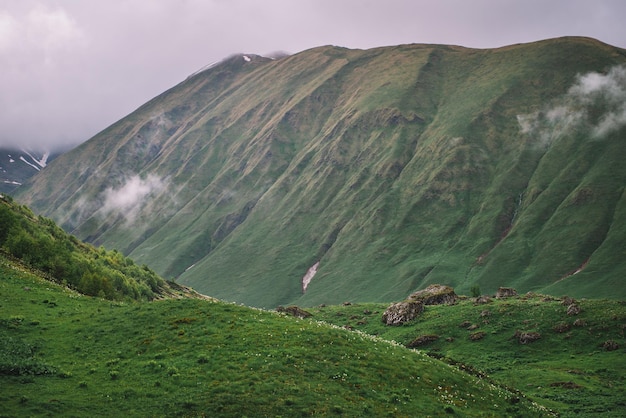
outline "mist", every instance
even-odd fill
[[[40,0],[0,1],[0,147],[26,147],[36,151],[66,149],[87,140],[154,97],[177,84],[199,69],[235,53],[268,55],[275,51],[294,53],[310,48],[328,44],[360,49],[410,43],[452,44],[476,48],[489,48],[568,35],[589,36],[613,45],[626,47],[626,26],[622,21],[626,11],[626,3],[619,0],[599,0],[592,2],[573,0],[510,2],[479,0],[470,3],[456,0],[429,1],[409,0],[372,1],[351,0],[253,1],[189,0],[185,1],[121,0],[95,2],[67,0],[44,1]],[[606,120],[607,129],[623,117],[618,113]]]
[[[545,148],[549,146],[560,137],[576,132],[587,135],[591,140],[601,140],[606,138],[612,133],[626,126],[626,68],[622,66],[616,66],[609,69],[606,73],[592,72],[577,76],[575,83],[571,86],[565,95],[540,111],[535,113],[517,116],[521,132],[531,138],[538,147]]]
[[[103,192],[103,202],[101,212],[107,215],[112,213],[123,216],[127,224],[133,224],[144,207],[149,206],[150,202],[165,190],[168,186],[168,182],[162,178],[150,173],[146,178],[142,178],[138,175],[134,175],[127,179],[121,186],[116,188],[110,187]]]

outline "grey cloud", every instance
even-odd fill
[[[478,0],[470,2],[462,0],[423,1],[415,0],[298,0],[132,0],[86,1],[0,0],[0,146],[15,145],[44,148],[74,145],[87,139],[200,68],[235,53],[267,54],[276,51],[298,52],[316,46],[330,44],[354,48],[365,48],[406,43],[442,43],[476,47],[493,47],[566,35],[591,36],[617,46],[626,46],[626,26],[621,22],[626,6],[621,0],[522,1]],[[621,114],[615,114],[613,122],[621,120]]]

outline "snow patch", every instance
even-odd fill
[[[317,272],[320,262],[318,261],[309,268],[304,276],[303,275],[302,282],[302,292],[304,293],[306,290],[309,284]]]
[[[48,158],[49,158],[50,154],[50,152],[45,152],[43,153],[41,158],[39,159],[34,156],[28,151],[24,149],[22,149],[22,153],[23,152],[29,156],[38,166],[42,168],[46,167]],[[19,158],[23,159],[22,157]]]
[[[246,62],[250,62],[251,61],[250,57],[249,57],[245,55],[244,54],[243,58]]]
[[[20,156],[19,159],[23,162],[32,167],[38,171],[40,171],[40,169],[37,165],[33,164],[28,161],[22,156]]]

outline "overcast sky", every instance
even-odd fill
[[[278,51],[294,53],[317,46],[330,44],[352,48],[364,48],[411,43],[435,43],[487,48],[569,35],[589,36],[626,49],[626,0],[235,0],[0,0],[0,146],[19,145],[38,149],[74,145],[86,140],[155,96],[178,83],[200,68],[235,53],[269,54]]]

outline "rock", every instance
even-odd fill
[[[554,331],[558,333],[563,333],[568,331],[571,329],[571,325],[565,322],[561,322],[561,323],[556,324],[553,328]]]
[[[581,327],[587,326],[587,322],[584,320],[580,319],[576,319],[573,324],[574,326]]]
[[[575,299],[572,298],[568,296],[564,296],[561,300],[561,304],[564,306],[568,306],[575,303],[576,302]]]
[[[276,308],[277,313],[278,312],[285,313],[292,316],[300,318],[307,318],[312,316],[312,314],[296,306],[289,306],[285,308],[285,307],[280,306]]]
[[[496,299],[508,298],[511,297],[518,296],[516,289],[512,288],[510,288],[500,287],[496,293]]]
[[[440,338],[438,335],[420,335],[415,339],[407,345],[407,347],[412,348],[421,346],[426,345]]]
[[[479,331],[469,335],[469,339],[472,341],[477,341],[485,337],[486,333],[483,331]]]
[[[454,304],[457,301],[458,297],[455,293],[453,287],[437,284],[432,284],[425,289],[415,292],[408,297],[408,300],[422,301],[424,305]]]
[[[602,349],[603,348],[607,351],[614,351],[618,349],[619,349],[619,345],[616,341],[612,340],[607,340],[609,341],[605,341],[602,345]]]
[[[525,344],[536,341],[541,338],[541,334],[537,332],[522,332],[518,330],[513,337],[517,338],[519,343],[521,344]]]
[[[488,310],[484,310],[480,313],[480,317],[486,317],[491,316],[492,312]]]
[[[492,301],[492,300],[489,296],[485,295],[482,295],[482,296],[475,298],[474,303],[477,304],[484,304],[491,303]]]
[[[567,309],[567,315],[569,316],[578,315],[582,310],[579,305],[573,303],[569,305]]]
[[[480,326],[477,324],[473,324],[469,326],[466,329],[470,331],[472,331],[478,329]]]
[[[569,382],[554,382],[549,385],[552,387],[558,387],[566,389],[579,389],[584,387],[571,381],[567,381]]]
[[[382,316],[383,322],[387,325],[400,325],[414,319],[423,312],[424,308],[422,301],[414,300],[409,300],[401,302],[394,303],[388,307]]]

